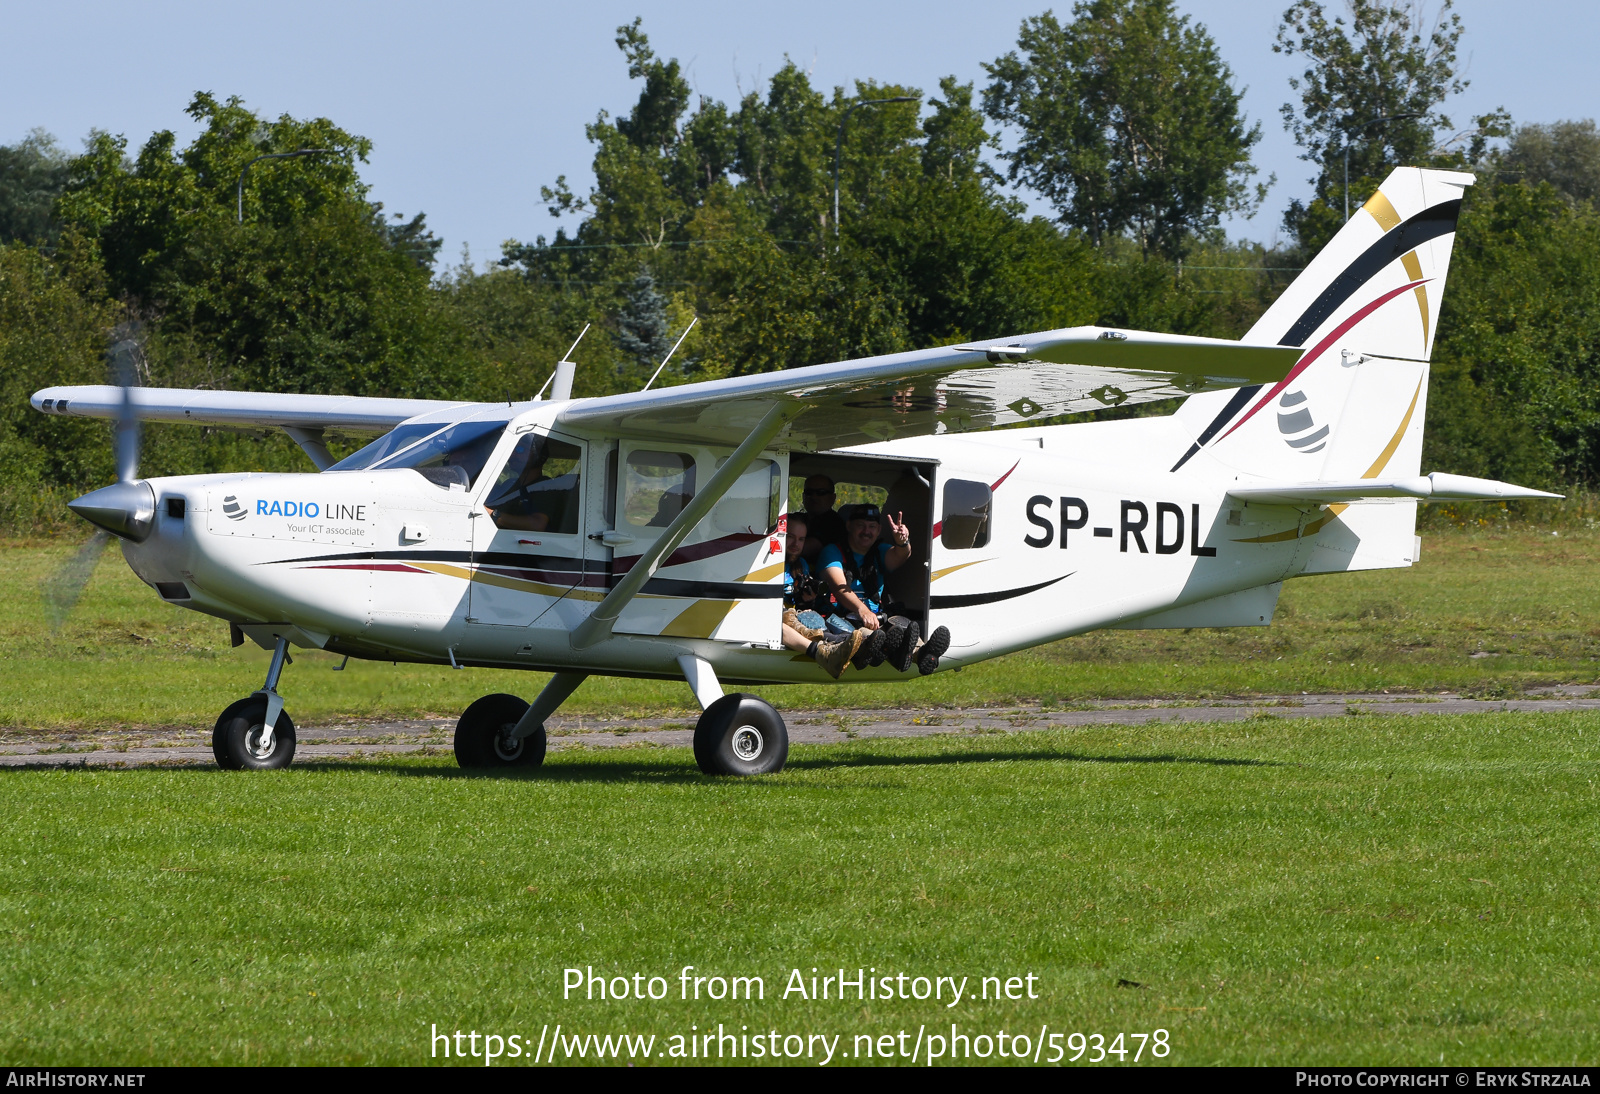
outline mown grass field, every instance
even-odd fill
[[[464,777],[446,756],[308,766],[264,777],[199,769],[0,771],[0,1062],[27,1063],[429,1063],[431,1026],[536,1038],[547,1025],[572,1034],[656,1034],[658,1052],[692,1026],[809,1035],[877,1036],[959,1025],[964,1032],[1169,1032],[1172,1063],[1582,1063],[1600,1055],[1600,896],[1594,870],[1600,858],[1600,717],[1514,714],[1175,725],[797,747],[783,775],[746,781],[700,778],[686,750],[563,751],[527,777]],[[791,968],[933,976],[1036,976],[1037,999],[961,1003],[781,999]],[[592,966],[608,975],[660,975],[672,989],[662,1002],[563,1000],[563,968]],[[681,966],[709,975],[764,977],[766,1001],[679,1002]]]
[[[541,1033],[654,1035],[656,1053],[693,1028],[839,1037],[834,1063],[858,1063],[856,1038],[959,1028],[963,1033],[1168,1033],[1171,1063],[1583,1063],[1600,1055],[1599,715],[1512,713],[1145,725],[795,747],[781,776],[741,781],[702,778],[686,749],[562,750],[537,771],[506,778],[465,776],[448,754],[308,765],[264,776],[199,769],[0,771],[0,1064],[429,1063],[432,1026],[538,1040]],[[1600,590],[1592,535],[1563,533],[1431,536],[1418,569],[1291,583],[1271,630],[1093,635],[902,688],[771,689],[782,707],[1049,702],[1095,697],[1447,688],[1508,695],[1533,684],[1595,681]],[[59,635],[46,627],[37,585],[71,548],[15,545],[0,551],[0,723],[17,732],[132,723],[209,725],[222,700],[258,687],[263,656],[229,649],[220,625],[162,606],[111,556]],[[302,655],[285,681],[299,720],[454,712],[476,695],[537,678],[378,665],[331,674],[329,659]],[[967,978],[1036,976],[1037,999],[815,1001],[781,996],[792,968]],[[609,975],[661,976],[671,989],[660,1002],[562,999],[563,969],[586,966]],[[590,682],[575,698],[580,711],[683,708],[684,688],[641,682]],[[765,1001],[680,1001],[678,974],[686,964],[702,975],[763,977]]]
[[[779,709],[989,705],[1028,702],[1061,705],[1088,698],[1198,697],[1309,692],[1462,689],[1484,694],[1510,694],[1534,684],[1594,681],[1600,671],[1600,537],[1594,531],[1450,532],[1426,536],[1421,564],[1411,569],[1303,579],[1286,584],[1273,627],[1221,631],[1099,632],[952,673],[887,685],[798,686],[764,689]],[[232,650],[223,623],[161,602],[109,550],[79,605],[57,634],[50,632],[42,587],[73,549],[72,544],[9,544],[0,550],[0,728],[99,728],[128,724],[210,726],[224,705],[260,687],[268,656],[252,644]],[[353,662],[343,673],[329,671],[339,660],[321,652],[298,652],[281,688],[300,723],[352,717],[454,716],[477,696],[496,690],[533,695],[544,680],[536,674]],[[569,712],[637,714],[689,709],[693,699],[681,683],[591,679],[567,702]]]

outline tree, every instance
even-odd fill
[[[0,147],[0,244],[16,241],[35,244],[54,244],[59,233],[59,226],[54,215],[54,206],[66,181],[69,159],[50,134],[41,129],[34,129],[17,145]]]
[[[202,92],[187,110],[204,128],[188,147],[179,149],[172,131],[154,133],[129,163],[126,139],[97,133],[71,165],[58,209],[65,229],[83,236],[104,268],[109,294],[154,324],[153,350],[172,382],[276,390],[429,396],[455,396],[472,381],[458,351],[460,334],[429,290],[432,256],[439,244],[420,216],[389,226],[356,169],[370,151],[370,142],[341,130],[328,119],[263,121],[234,97],[223,101]],[[331,154],[256,164],[246,176],[242,223],[238,222],[236,187],[241,171],[259,155],[308,148],[331,148]]]
[[[648,269],[641,269],[626,293],[623,306],[618,318],[615,339],[619,350],[648,377],[662,361],[672,346],[666,298],[656,291],[654,279]]]
[[[1132,234],[1143,252],[1179,257],[1195,238],[1214,230],[1224,214],[1254,211],[1266,188],[1249,186],[1250,150],[1259,138],[1259,125],[1247,128],[1231,73],[1205,28],[1177,14],[1173,0],[1079,0],[1072,23],[1064,26],[1050,12],[1023,21],[1016,50],[984,66],[993,81],[984,92],[984,108],[992,119],[1019,129],[1018,146],[1004,154],[1011,178],[1037,191],[1054,205],[1062,223],[1083,231],[1098,245],[1113,235]]]
[[[1306,253],[1317,251],[1344,221],[1345,155],[1348,150],[1351,208],[1359,207],[1394,166],[1464,166],[1483,157],[1488,139],[1506,134],[1509,120],[1502,110],[1476,118],[1472,129],[1453,135],[1453,121],[1439,109],[1447,98],[1469,86],[1458,74],[1457,48],[1463,27],[1451,0],[1443,0],[1431,20],[1425,7],[1400,0],[1348,0],[1348,17],[1330,17],[1322,0],[1297,0],[1284,14],[1273,50],[1307,58],[1307,69],[1289,85],[1302,96],[1299,107],[1286,103],[1280,108],[1286,126],[1303,150],[1301,158],[1318,166],[1311,201],[1292,200],[1283,222]]]
[[[1593,202],[1600,194],[1600,133],[1591,119],[1519,126],[1512,136],[1508,146],[1498,160],[1496,176],[1504,181],[1547,182],[1571,200]]]
[[[1452,261],[1450,290],[1445,294],[1428,409],[1428,464],[1457,472],[1543,485],[1600,481],[1600,213],[1589,203],[1575,203],[1549,184],[1489,180],[1477,187],[1462,214]]]

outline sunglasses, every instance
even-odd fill
[[[828,489],[804,489],[802,495],[811,496],[833,496],[835,491]]]

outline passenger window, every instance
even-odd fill
[[[693,498],[695,490],[695,462],[692,456],[684,453],[634,449],[625,460],[623,515],[628,524],[638,527],[662,528],[667,526]]]
[[[985,546],[989,540],[990,530],[989,525],[992,497],[991,487],[982,482],[952,479],[944,485],[941,544],[948,549],[971,549]]]
[[[581,448],[570,443],[529,433],[519,440],[484,504],[498,528],[574,535],[579,529]]]
[[[756,459],[712,509],[712,524],[716,530],[725,533],[748,532],[762,534],[775,528],[781,499],[780,491],[781,473],[776,461]],[[718,461],[719,467],[726,459]]]

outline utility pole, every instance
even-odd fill
[[[246,173],[255,164],[263,160],[271,160],[295,158],[319,154],[329,154],[333,151],[329,149],[301,149],[293,152],[261,155],[248,162],[241,171],[236,184],[237,206],[237,222],[242,225],[242,188]]]
[[[852,112],[861,107],[893,103],[918,101],[916,96],[899,96],[895,97],[857,101],[847,108],[842,116],[837,130],[835,158],[833,168],[833,212],[836,241],[839,235],[840,195],[839,180],[842,146],[842,139],[846,124]]]
[[[1344,134],[1343,160],[1344,164],[1344,214],[1347,222],[1350,218],[1349,195],[1349,162],[1351,131],[1346,127]],[[1398,120],[1417,118],[1425,116],[1422,112],[1408,112],[1390,116],[1382,116],[1368,120],[1354,130],[1355,133],[1363,133],[1372,126]]]

